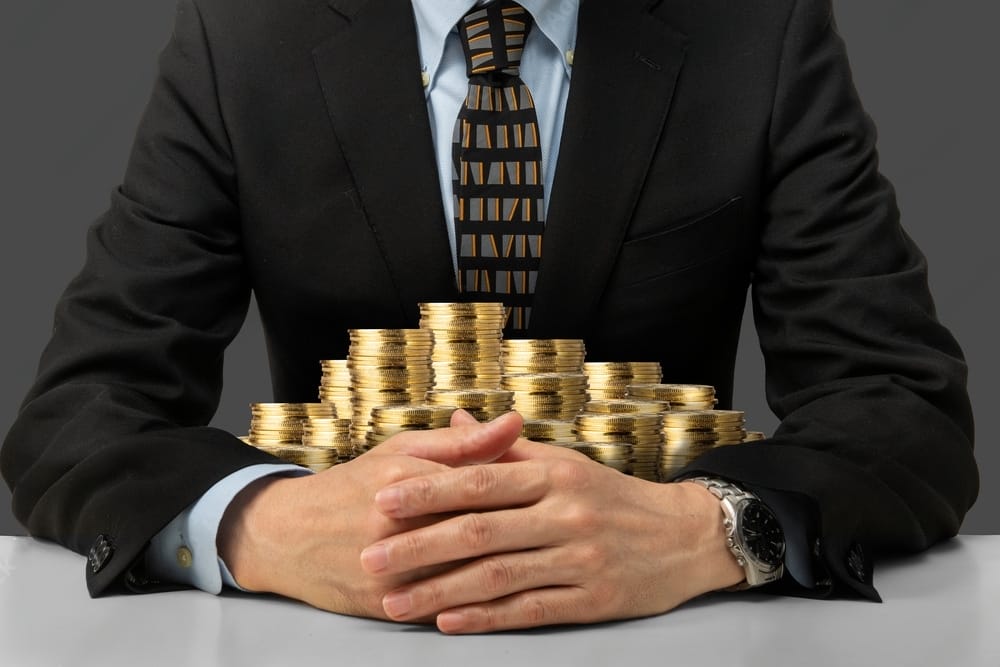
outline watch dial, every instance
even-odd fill
[[[752,502],[744,508],[741,519],[741,534],[748,550],[753,557],[770,567],[777,567],[782,561],[785,545],[783,532],[775,516],[762,502]]]

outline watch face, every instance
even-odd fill
[[[747,550],[752,557],[771,568],[777,567],[782,561],[785,548],[785,542],[783,532],[775,516],[763,503],[755,501],[749,503],[743,508],[740,525],[740,533]]]

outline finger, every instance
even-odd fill
[[[371,451],[383,454],[403,454],[433,461],[451,466],[467,465],[492,462],[502,455],[517,441],[521,429],[522,419],[515,413],[508,413],[486,423],[464,423],[448,428],[420,431],[407,431],[394,436]]]
[[[382,600],[384,612],[393,620],[404,621],[431,617],[443,611],[473,604],[493,601],[520,592],[539,588],[572,584],[580,575],[559,549],[541,549],[514,553],[507,553],[480,559],[435,577],[391,591]]]
[[[386,537],[365,548],[360,555],[362,567],[371,574],[386,575],[405,573],[416,569],[494,554],[549,546],[567,537],[569,532],[563,522],[532,519],[524,510],[507,510],[496,512],[462,514],[441,521]]]
[[[559,586],[555,587],[531,589],[490,602],[471,605],[439,613],[436,620],[439,630],[448,634],[469,634],[521,629],[560,624],[591,623],[608,619],[611,615],[603,615],[591,594],[584,588],[576,586]]]
[[[447,512],[502,508],[533,503],[542,497],[551,486],[545,468],[532,462],[520,462],[509,464],[489,464],[448,469],[438,472],[399,481],[380,489],[375,496],[375,507],[390,518],[403,518]]]

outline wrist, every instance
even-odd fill
[[[274,592],[267,575],[275,570],[270,560],[276,557],[275,545],[280,545],[282,539],[274,533],[281,523],[273,520],[267,511],[269,507],[280,506],[279,498],[288,484],[294,482],[296,478],[278,477],[265,477],[251,483],[236,495],[225,511],[219,526],[216,542],[219,557],[223,562],[238,585],[248,591],[263,592]]]
[[[745,580],[745,571],[737,562],[728,545],[724,521],[725,517],[718,498],[704,487],[692,482],[682,481],[674,485],[685,494],[686,506],[691,508],[689,517],[693,520],[692,535],[695,540],[693,551],[694,561],[693,583],[698,587],[694,595],[730,588]]]

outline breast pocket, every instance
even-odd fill
[[[745,224],[743,212],[743,197],[736,196],[719,206],[703,213],[691,216],[663,231],[628,239],[623,244],[610,282],[611,286],[622,288],[636,285],[701,265],[740,248],[744,243]]]

